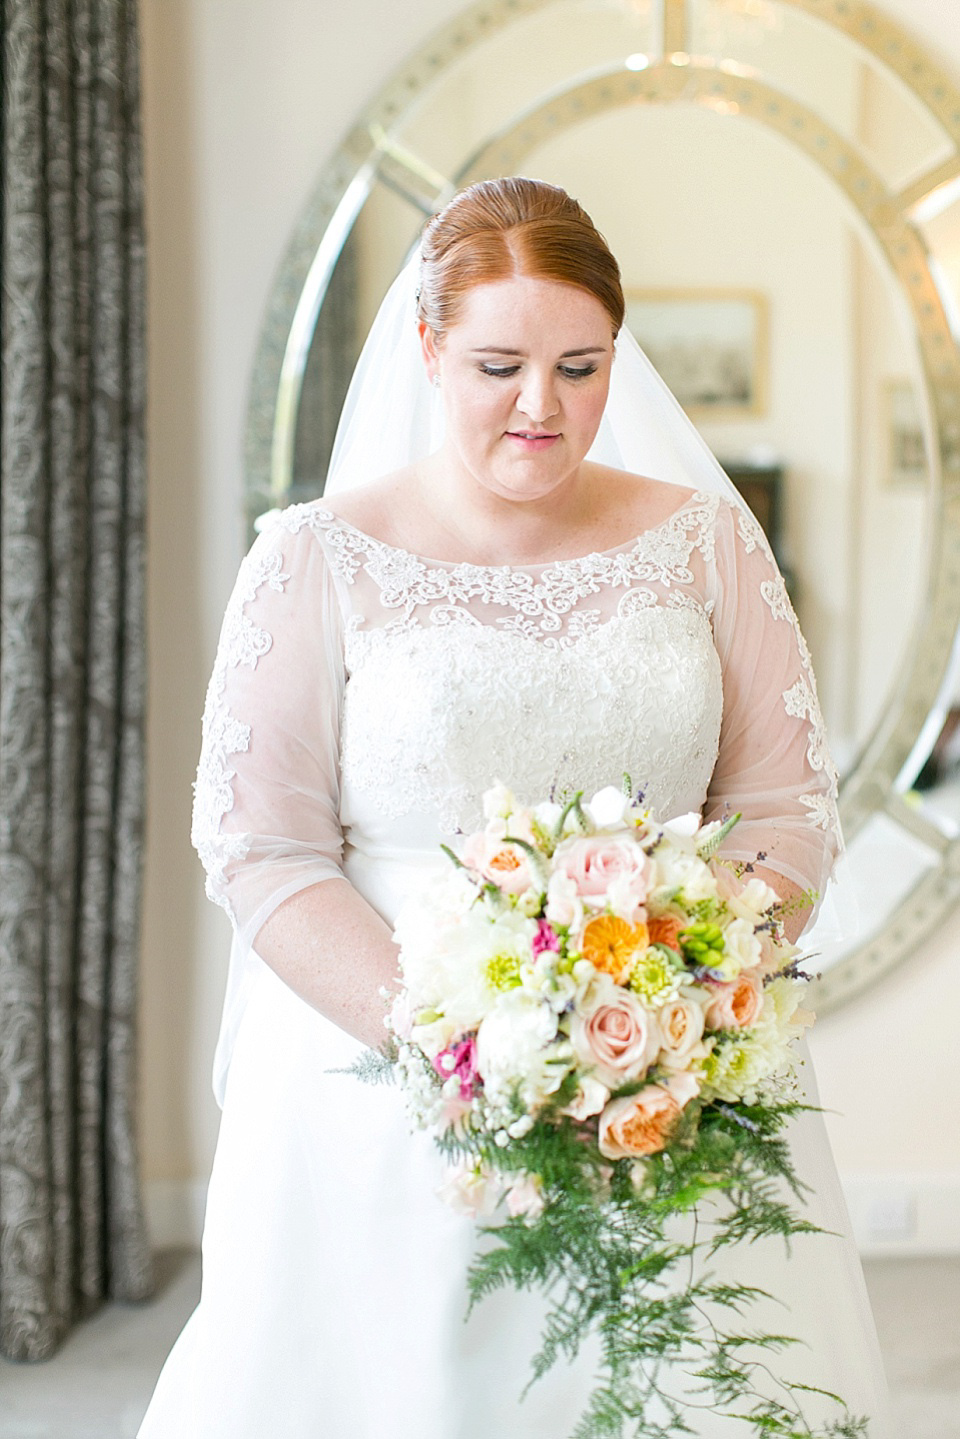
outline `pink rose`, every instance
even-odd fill
[[[486,879],[508,894],[519,894],[528,889],[532,883],[529,868],[524,852],[520,846],[506,842],[503,837],[481,831],[470,835],[464,846],[464,863],[477,871]]]
[[[661,1006],[657,1016],[661,1039],[659,1062],[668,1069],[685,1069],[692,1059],[702,1057],[706,1050],[702,1043],[705,1020],[703,1008],[692,1000],[681,995]]]
[[[713,994],[706,1010],[705,1018],[706,1028],[713,1030],[724,1030],[748,1028],[757,1021],[763,1004],[762,985],[755,971],[745,971],[740,974],[736,980],[730,983],[711,982],[709,987]]]
[[[696,1080],[688,1074],[677,1074],[661,1085],[651,1084],[635,1095],[612,1101],[601,1114],[599,1130],[599,1149],[606,1158],[616,1159],[653,1154],[663,1149],[669,1141],[670,1134],[686,1104],[697,1094],[699,1087]]]
[[[605,976],[596,989],[597,1000],[588,1012],[574,1014],[571,1024],[571,1038],[576,1054],[581,1061],[594,1067],[597,1077],[611,1088],[643,1077],[660,1048],[660,1033],[655,1019],[632,992],[618,986]]]
[[[653,871],[652,863],[639,844],[630,839],[614,839],[609,836],[598,835],[571,839],[563,842],[554,853],[555,870],[566,875],[573,880],[580,895],[601,903],[616,880],[618,893],[629,897],[634,905],[642,905],[647,896]]]

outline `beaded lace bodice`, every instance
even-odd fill
[[[541,565],[492,567],[431,561],[373,539],[316,503],[290,508],[258,541],[245,562],[228,612],[208,696],[193,835],[208,872],[208,890],[243,926],[258,923],[287,894],[338,871],[342,841],[370,852],[419,850],[479,821],[481,792],[499,778],[526,800],[619,782],[626,771],[661,817],[696,809],[740,809],[739,858],[764,850],[769,863],[803,884],[818,884],[838,845],[834,784],[807,651],[759,527],[717,496],[691,495],[666,520],[615,550]]]

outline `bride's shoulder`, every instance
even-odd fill
[[[639,534],[659,526],[690,504],[697,492],[692,488],[605,466],[593,465],[591,478],[598,494],[603,494],[605,506],[611,514],[616,515],[618,527],[623,528],[625,524]]]
[[[324,495],[318,503],[326,510],[349,525],[388,544],[397,544],[398,530],[397,517],[403,513],[403,494],[409,487],[409,480],[413,467],[407,467],[381,477],[346,493],[328,498]]]

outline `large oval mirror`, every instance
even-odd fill
[[[488,174],[527,173],[562,184],[586,204],[621,261],[629,297],[628,321],[766,527],[783,568],[815,661],[830,738],[843,774],[841,802],[861,920],[841,943],[821,929],[820,1008],[830,1008],[891,966],[960,894],[960,724],[951,659],[960,611],[960,509],[958,502],[960,367],[954,297],[960,270],[960,95],[926,55],[878,11],[831,0],[493,0],[474,6],[424,48],[382,93],[325,172],[285,259],[263,335],[249,410],[248,512],[320,494],[340,405],[364,333],[425,218],[457,186]]]

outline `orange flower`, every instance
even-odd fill
[[[584,929],[581,946],[583,956],[593,964],[597,970],[610,974],[617,983],[623,982],[637,953],[647,948],[650,942],[648,930],[645,922],[633,926],[621,917],[603,914],[591,919]]]
[[[663,944],[679,953],[681,947],[678,936],[685,923],[670,913],[650,919],[649,924],[650,944]]]
[[[517,870],[521,868],[522,861],[515,851],[509,847],[505,847],[494,854],[487,862],[489,869],[505,873]]]
[[[682,1110],[698,1091],[697,1082],[688,1074],[673,1076],[663,1085],[651,1084],[632,1096],[613,1101],[604,1109],[600,1120],[598,1140],[601,1153],[608,1158],[639,1157],[659,1152],[665,1147]]]

